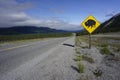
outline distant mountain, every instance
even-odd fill
[[[120,13],[116,15],[111,18],[100,25],[98,29],[97,27],[97,31],[96,29],[95,33],[108,32],[113,32],[120,31]]]
[[[53,29],[46,27],[42,27],[28,26],[14,26],[16,27],[4,28],[0,28],[0,35],[8,35],[21,34],[30,34],[43,33],[61,33],[66,32],[68,31],[60,30]]]

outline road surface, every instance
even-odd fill
[[[53,58],[55,58],[62,53],[64,52],[61,51],[67,52],[66,50],[70,48],[63,48],[63,44],[65,42],[72,42],[73,45],[74,41],[74,38],[54,38],[56,39],[40,40],[41,41],[24,42],[20,44],[21,43],[17,44],[10,44],[4,45],[0,47],[0,80],[51,80],[48,78],[43,77],[45,75],[40,75],[41,74],[44,73],[49,73],[46,71],[42,72],[38,72],[39,74],[39,75],[37,75],[36,72],[40,70],[42,70],[41,66],[42,68],[46,63],[46,65],[48,65],[52,59]],[[65,44],[64,46],[67,45],[67,46],[71,46],[72,50],[73,48],[74,47],[70,44],[69,45]],[[31,71],[35,73],[35,74],[31,74]],[[39,70],[35,67],[41,68]],[[50,58],[47,56],[51,55],[51,57]],[[38,78],[36,77],[41,76],[40,78]],[[31,79],[30,76],[33,76]],[[62,45],[61,47],[60,49],[60,45]],[[64,56],[66,54],[63,54],[63,55]],[[69,59],[68,63],[70,61]],[[61,57],[60,59],[62,59]],[[40,65],[44,65],[42,66]],[[58,62],[59,64],[59,61]]]

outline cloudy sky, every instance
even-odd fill
[[[79,30],[83,27],[80,26],[82,21],[87,17],[92,14],[92,15],[98,19],[98,21],[103,22],[111,17],[116,14],[120,12],[120,0],[0,0],[0,27],[7,27],[27,25],[28,26],[39,26],[37,27],[43,26],[57,29],[68,30]]]

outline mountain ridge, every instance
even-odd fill
[[[59,30],[46,27],[42,27],[30,26],[13,26],[15,27],[4,28],[0,28],[0,35],[8,35],[21,34],[33,34],[46,33],[62,33],[67,32],[69,31]]]
[[[106,21],[101,24],[95,31],[94,33],[99,33],[104,32],[102,33],[107,32],[115,32],[120,31],[120,13],[119,13],[115,15]]]

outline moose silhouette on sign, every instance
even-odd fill
[[[85,26],[89,27],[87,28],[92,27],[90,28],[95,27],[96,23],[94,20],[90,19],[85,22]]]

